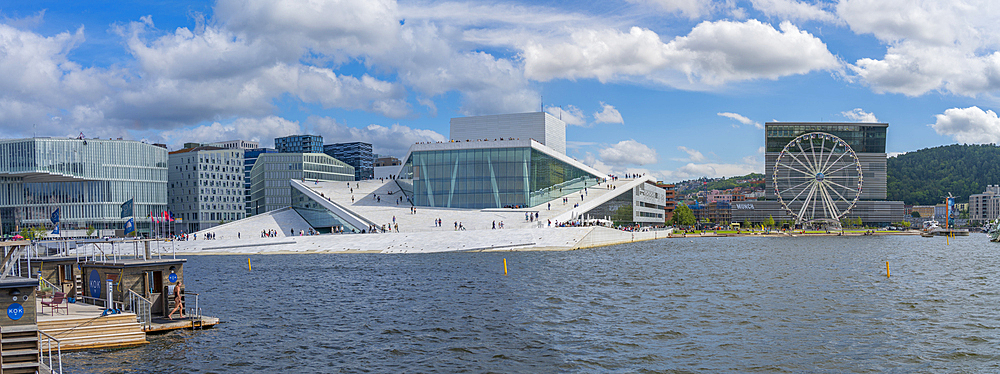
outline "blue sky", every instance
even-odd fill
[[[887,151],[895,153],[954,143],[999,143],[1000,135],[996,93],[1000,87],[1000,27],[994,21],[1000,10],[987,1],[842,0],[833,2],[784,0],[633,0],[586,3],[563,1],[503,2],[246,0],[109,2],[0,1],[0,137],[55,136],[120,137],[167,143],[173,150],[184,143],[247,139],[271,146],[274,137],[300,133],[322,134],[327,142],[370,141],[377,152],[402,157],[412,142],[446,140],[450,117],[545,110],[567,121],[568,154],[608,173],[647,172],[667,181],[763,172],[763,123],[770,121],[874,121],[890,123]]]

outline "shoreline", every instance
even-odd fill
[[[168,246],[167,251],[157,250],[162,255],[196,256],[208,255],[299,254],[307,253],[362,254],[465,252],[563,251],[594,248],[613,245],[652,240],[677,239],[751,237],[760,238],[778,238],[843,236],[847,237],[878,236],[919,235],[919,231],[865,233],[861,232],[801,233],[719,233],[711,232],[679,234],[667,230],[639,232],[631,232],[601,227],[562,228],[426,232],[378,234],[327,235],[287,237],[174,242],[175,252],[169,250],[170,242],[162,243]]]

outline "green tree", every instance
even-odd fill
[[[92,236],[96,229],[91,225],[87,227],[87,233],[86,231],[87,236]]]
[[[775,222],[773,218],[773,216],[769,216],[763,223],[764,226],[767,227],[774,227],[776,223]]]
[[[745,220],[742,224],[742,229],[750,229],[752,228],[752,224],[747,220]]]
[[[617,209],[611,219],[617,224],[625,223],[629,223],[633,221],[632,204],[622,206]]]
[[[914,211],[911,213],[911,217],[916,218],[921,218],[920,212]]]
[[[679,205],[674,209],[672,218],[671,223],[676,226],[689,226],[694,225],[696,221],[692,210],[688,206],[684,205]]]

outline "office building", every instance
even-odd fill
[[[372,144],[363,142],[351,142],[349,143],[340,143],[324,145],[322,152],[355,168],[355,180],[365,180],[374,178],[374,156],[372,152]]]
[[[92,227],[103,235],[109,230],[122,230],[126,219],[121,217],[121,204],[132,198],[137,231],[144,234],[149,233],[149,221],[141,219],[151,214],[161,214],[167,207],[167,149],[158,146],[127,140],[36,138],[0,140],[0,227],[5,235],[21,228],[42,226],[51,229],[53,225],[50,220],[53,212],[59,208],[59,226],[63,234],[84,236],[87,228]]]
[[[323,140],[322,136],[316,135],[293,135],[275,139],[275,148],[278,153],[323,153]]]
[[[354,170],[351,166],[328,155],[321,153],[259,153],[251,170],[251,214],[259,214],[269,211],[291,206],[292,205],[290,180],[317,181],[354,181]]]
[[[255,149],[250,149],[244,150],[244,182],[245,194],[244,198],[245,212],[248,216],[252,214],[251,203],[251,179],[250,177],[252,168],[259,156],[259,155],[267,153],[277,153],[277,150],[270,148],[257,148]]]
[[[217,142],[206,144],[205,145],[218,147],[230,149],[238,149],[242,150],[255,149],[260,148],[259,143],[255,141],[239,140],[231,140],[229,141]]]
[[[200,146],[179,150],[169,153],[169,186],[167,192],[169,208],[175,219],[179,218],[181,223],[174,226],[177,232],[193,232],[209,228],[230,221],[245,218],[243,150],[209,146]]]
[[[881,226],[888,226],[903,219],[903,203],[899,201],[886,201],[887,191],[886,162],[886,140],[888,124],[882,123],[770,122],[765,124],[765,190],[764,197],[756,201],[738,202],[732,204],[732,218],[734,222],[745,222],[760,223],[771,217],[777,222],[794,220],[786,212],[779,202],[773,186],[774,166],[784,147],[801,135],[814,132],[830,134],[840,138],[852,148],[860,164],[863,186],[856,204],[846,216],[848,218],[860,218],[866,225]],[[846,203],[836,206],[842,211],[847,209]]]

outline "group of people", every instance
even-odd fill
[[[261,236],[262,238],[267,237],[277,237],[278,233],[277,230],[269,229],[271,230],[262,230],[261,232]]]
[[[367,229],[363,229],[361,232],[362,234],[369,233],[379,233],[394,232],[392,231],[398,232],[398,224],[394,223],[388,223],[390,224],[376,225],[369,225]]]
[[[493,221],[493,225],[492,229],[497,229],[498,227],[500,228],[498,229],[503,229],[504,225],[503,221],[501,221],[499,222],[499,227],[498,225],[497,221]]]
[[[525,221],[529,222],[533,222],[538,219],[540,213],[536,212],[535,211],[533,215],[531,212],[525,212]]]

